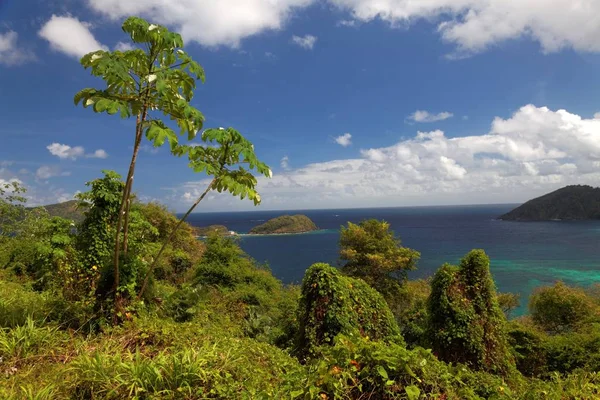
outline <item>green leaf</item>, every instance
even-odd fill
[[[377,371],[381,377],[387,381],[389,378],[388,374],[384,367],[380,365],[379,364],[376,368]]]
[[[418,400],[420,396],[420,390],[417,386],[413,385],[412,385],[405,387],[405,389],[407,396],[409,400]]]

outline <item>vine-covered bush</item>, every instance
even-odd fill
[[[308,356],[316,354],[318,346],[333,344],[335,337],[339,334],[351,336],[360,336],[374,340],[380,340],[403,343],[398,326],[382,295],[361,280],[344,276],[335,268],[319,262],[308,269],[303,280],[299,309],[299,330],[296,343],[296,348],[299,355]]]
[[[473,368],[505,374],[514,368],[514,360],[508,346],[505,329],[506,319],[498,304],[495,286],[489,270],[489,259],[483,250],[472,250],[462,259],[459,267],[447,265],[442,266],[436,273],[432,281],[432,292],[428,303],[430,322],[429,329],[433,351],[444,361],[463,363]]]

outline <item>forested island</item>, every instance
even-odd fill
[[[204,237],[208,236],[212,234],[223,235],[230,235],[231,233],[227,227],[223,225],[209,225],[211,226],[203,227],[195,227],[195,232],[197,236],[201,236]]]
[[[285,215],[271,219],[264,223],[253,228],[249,232],[249,234],[257,235],[266,234],[281,234],[304,233],[315,231],[319,229],[310,218],[304,215],[297,214],[299,215]]]
[[[560,283],[538,288],[528,300],[529,315],[516,319],[509,318],[520,300],[512,293],[497,293],[490,269],[490,259],[482,248],[470,250],[455,266],[444,262],[429,280],[408,280],[407,272],[418,268],[419,252],[404,246],[386,221],[371,220],[347,224],[340,229],[339,268],[323,263],[308,265],[301,285],[285,285],[245,253],[234,238],[213,233],[201,242],[185,219],[211,190],[260,204],[256,175],[271,178],[272,170],[257,158],[253,145],[234,128],[206,128],[194,143],[188,144],[203,127],[204,116],[190,104],[196,81],[204,79],[204,70],[184,51],[181,35],[133,16],[122,24],[135,45],[133,50],[99,50],[82,57],[81,64],[106,83],[101,89],[86,88],[75,95],[75,102],[98,113],[116,114],[135,123],[135,139],[127,177],[106,169],[76,195],[77,206],[84,214],[73,230],[73,220],[51,215],[46,208],[26,208],[25,189],[19,180],[0,181],[0,400],[141,399],[241,399],[514,400],[600,399],[600,289],[573,288]],[[166,144],[174,156],[186,156],[189,167],[210,177],[185,215],[179,219],[162,204],[141,202],[133,190],[134,174],[151,172],[135,170],[140,144],[145,136],[156,148]],[[311,220],[291,217],[267,222],[256,234],[316,230]],[[181,128],[181,136],[160,120],[166,116]]]
[[[585,220],[600,219],[600,189],[585,185],[571,185],[534,199],[529,201],[517,208],[499,217],[501,220],[524,221],[576,220]]]

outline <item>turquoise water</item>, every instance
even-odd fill
[[[265,211],[257,212],[194,214],[190,216],[190,222],[195,225],[225,224],[230,230],[243,233],[268,219],[288,213],[301,213],[310,217],[322,230],[307,234],[285,235],[243,236],[240,240],[241,247],[259,262],[269,264],[275,276],[287,283],[300,282],[307,267],[316,262],[326,262],[337,265],[339,228],[348,221],[356,222],[370,218],[384,219],[390,223],[405,245],[420,251],[421,255],[417,270],[410,273],[411,279],[431,276],[444,262],[458,263],[461,257],[473,248],[483,248],[491,258],[491,268],[498,290],[515,292],[521,294],[522,304],[519,313],[526,312],[527,298],[535,288],[562,280],[569,284],[585,286],[600,282],[600,221],[564,222],[524,222],[498,221],[496,217],[512,209],[514,205],[483,206],[396,208],[340,210],[318,210],[285,212]]]

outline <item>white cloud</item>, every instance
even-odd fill
[[[281,168],[287,171],[288,170],[290,170],[289,159],[290,158],[286,155],[281,159],[280,164]]]
[[[11,66],[20,65],[32,60],[35,60],[35,57],[31,51],[24,49],[18,45],[18,34],[12,30],[5,33],[0,33],[0,64]]]
[[[352,144],[351,137],[352,139],[352,135],[350,133],[346,133],[344,134],[339,136],[334,139],[336,143],[344,147],[347,147],[351,145]]]
[[[95,150],[94,152],[89,154],[85,154],[85,149],[81,146],[70,147],[69,145],[57,143],[52,143],[46,147],[52,155],[59,157],[61,159],[68,159],[75,160],[80,157],[105,159],[109,156],[106,151],[102,149]]]
[[[181,33],[186,40],[194,41],[207,46],[215,46],[224,45],[232,47],[238,47],[242,39],[270,30],[280,30],[296,8],[309,6],[314,0],[198,0],[184,0],[177,2],[161,0],[138,0],[134,1],[112,0],[86,0],[91,8],[111,18],[120,20],[131,15],[138,15],[159,23],[171,26]]]
[[[90,30],[90,24],[78,20],[77,18],[69,16],[59,16],[53,15],[51,19],[43,26],[39,32],[39,36],[47,40],[52,48],[73,57],[79,58],[90,52],[98,50],[108,50],[108,48],[97,41]]]
[[[37,169],[36,174],[36,178],[42,180],[46,180],[50,178],[61,176],[70,176],[71,173],[67,171],[61,171],[60,167],[52,166],[42,166]]]
[[[122,51],[122,52],[125,51],[132,50],[135,48],[132,44],[120,41],[115,45],[115,50]]]
[[[310,35],[306,35],[302,37],[294,35],[292,38],[292,42],[297,45],[303,48],[308,50],[312,50],[318,39],[316,36]]]
[[[406,26],[419,20],[434,21],[443,40],[456,45],[456,51],[451,57],[456,58],[485,50],[489,47],[508,40],[527,37],[539,42],[544,52],[553,52],[568,48],[584,52],[600,52],[600,43],[597,39],[600,35],[600,2],[596,0],[526,0],[516,1],[494,0],[325,0],[330,4],[350,13],[350,17],[339,21],[336,25],[349,26],[378,19],[388,22],[393,26]],[[120,20],[131,15],[138,15],[157,22],[171,26],[184,35],[185,39],[209,46],[223,45],[237,47],[243,39],[270,30],[280,30],[293,13],[318,2],[317,0],[181,0],[177,4],[163,0],[86,0],[92,9],[111,18]]]
[[[309,164],[300,168],[278,174],[270,180],[260,178],[258,187],[265,208],[330,208],[353,207],[493,203],[509,203],[527,200],[569,184],[589,184],[597,186],[600,181],[600,120],[583,118],[567,111],[527,105],[519,109],[509,118],[495,117],[488,132],[478,135],[447,138],[443,131],[419,132],[412,138],[386,147],[362,149],[360,158],[335,160]],[[205,207],[215,209],[243,209],[251,206],[226,195],[217,195]],[[180,193],[200,191],[208,182],[187,182],[175,191]]]
[[[355,27],[358,25],[357,21],[355,20],[341,20],[336,23],[336,26]]]
[[[88,154],[87,153],[86,158],[95,158],[104,159],[108,158],[108,154],[105,150],[101,149],[97,149],[99,150],[94,151],[94,153]]]
[[[380,19],[395,25],[405,26],[419,19],[435,20],[439,21],[438,30],[444,40],[457,45],[458,52],[465,54],[482,51],[492,45],[511,39],[522,37],[529,37],[539,42],[544,52],[553,52],[566,48],[572,48],[578,51],[600,51],[600,43],[597,39],[600,35],[600,2],[596,0],[522,0],[518,1],[496,0],[433,0],[423,1],[401,0],[329,0],[329,2],[351,12],[354,19],[365,21]]]
[[[407,118],[410,120],[417,122],[424,122],[422,123],[441,121],[453,117],[453,114],[449,112],[441,112],[437,114],[433,114],[427,111],[421,110],[417,110]]]

